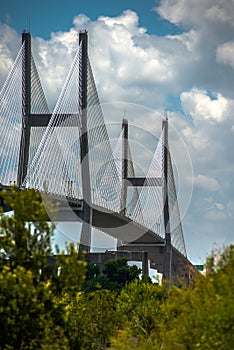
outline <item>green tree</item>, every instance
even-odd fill
[[[221,253],[211,255],[207,261],[207,272],[205,276],[199,274],[193,288],[181,288],[175,286],[165,289],[162,287],[161,294],[156,291],[155,295],[150,294],[153,290],[152,285],[144,286],[142,291],[142,286],[136,284],[140,282],[134,282],[122,290],[118,302],[118,313],[122,314],[119,330],[113,338],[112,336],[111,347],[112,350],[128,350],[132,349],[143,350],[155,350],[159,349],[172,350],[193,350],[197,349],[206,350],[228,350],[233,348],[234,340],[234,282],[233,278],[234,270],[234,246],[230,246]]]
[[[80,290],[85,277],[86,265],[83,261],[78,261],[78,253],[73,245],[69,246],[66,252],[59,253],[55,258],[55,264],[49,268],[48,263],[48,257],[52,255],[51,242],[54,225],[46,221],[48,218],[39,193],[33,190],[20,190],[16,187],[12,187],[10,193],[4,191],[1,195],[6,203],[14,210],[12,215],[1,215],[0,222],[0,327],[0,349],[68,349],[68,338],[65,333],[67,321],[62,298],[66,297],[70,301]],[[60,274],[56,272],[60,267]]]
[[[5,204],[11,207],[13,214],[11,215],[1,215],[0,228],[0,238],[1,266],[7,264],[12,270],[18,266],[22,266],[26,269],[31,269],[36,280],[44,279],[48,269],[48,256],[52,254],[51,245],[51,241],[54,229],[54,224],[46,221],[48,217],[43,203],[40,194],[34,190],[19,190],[17,186],[12,186],[9,194],[5,189],[1,194]]]
[[[138,278],[142,270],[135,265],[131,266],[128,265],[127,259],[123,258],[119,258],[119,259],[107,261],[103,270],[102,273],[97,265],[93,264],[89,264],[88,267],[86,277],[86,282],[84,286],[84,291],[93,291],[97,289],[103,288],[109,290],[120,292],[123,287],[128,283]]]
[[[87,265],[86,276],[86,280],[90,280],[99,276],[101,273],[99,265],[94,263],[90,263],[88,264]]]
[[[161,336],[161,329],[162,309],[167,293],[166,289],[162,286],[149,282],[145,282],[141,280],[134,280],[122,289],[117,302],[117,310],[118,320],[120,320],[118,331],[114,337],[112,337],[112,345],[111,349],[125,349],[129,350],[133,348],[137,348],[145,344],[152,331],[156,330],[157,328],[158,342],[160,342]]]
[[[18,265],[16,268],[12,269],[8,266],[4,266],[1,271],[0,276],[0,349],[18,350],[47,349],[67,349],[68,342],[65,336],[63,324],[59,324],[55,317],[58,313],[57,306],[48,284],[41,282],[35,284],[33,273],[23,267]],[[64,316],[60,312],[60,319]]]
[[[129,266],[127,262],[127,259],[124,258],[120,258],[116,260],[111,260],[106,263],[104,268],[103,273],[108,279],[111,282],[116,282],[123,286],[124,285],[128,282],[130,282],[134,280],[134,279],[138,279],[141,272],[141,269],[136,266],[137,265]]]
[[[165,306],[166,323],[169,324],[168,331],[165,340],[166,349],[198,349],[211,350],[216,349],[227,350],[232,348],[234,343],[234,282],[233,278],[234,270],[234,246],[230,246],[221,253],[211,255],[207,260],[207,272],[205,276],[201,275],[196,282],[193,289],[181,290],[174,288],[170,291],[170,296]]]
[[[70,296],[71,298],[76,296],[77,292],[81,290],[85,281],[86,271],[86,263],[84,260],[84,254],[81,260],[78,259],[78,248],[76,249],[74,244],[72,243],[66,246],[66,251],[62,251],[61,254],[58,249],[54,269],[55,273],[51,274],[51,279],[52,283],[51,288],[53,288],[54,294],[59,295],[63,295],[65,294]]]
[[[68,301],[64,297],[64,302],[66,313],[66,317],[67,321],[66,328],[68,336],[70,349],[91,350],[98,350],[105,349],[109,344],[110,338],[114,333],[117,325],[116,306],[116,293],[103,289],[88,293],[82,292],[78,293],[74,299]]]

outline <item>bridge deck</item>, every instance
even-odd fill
[[[157,269],[158,272],[163,273],[164,265],[164,252],[165,240],[156,233],[133,221],[130,218],[101,207],[93,205],[91,209],[92,215],[91,225],[121,242],[122,242],[122,245],[118,246],[117,250],[131,256],[133,252],[147,252],[150,263],[150,267]],[[49,212],[50,205],[48,207],[48,220],[51,220],[61,222],[83,222],[83,200],[77,200],[69,198],[62,198],[57,196],[45,194],[41,194],[44,203],[46,208],[49,199],[54,204],[58,204],[59,206],[56,214]],[[177,283],[181,279],[187,283],[195,275],[195,270],[193,266],[186,257],[181,254],[176,248],[172,247],[172,283]],[[3,208],[5,212],[10,210],[10,208],[5,206],[0,197],[0,204]],[[4,189],[10,190],[10,186],[5,186],[0,184],[0,192]],[[140,258],[136,260],[141,260]]]

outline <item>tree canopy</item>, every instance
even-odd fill
[[[13,187],[9,193],[5,192],[1,194],[5,202],[9,204],[14,212],[10,215],[0,214],[0,349],[5,350],[53,349],[76,350],[130,350],[134,349],[141,350],[182,350],[229,350],[233,348],[234,340],[234,245],[212,253],[207,260],[205,275],[199,273],[193,287],[161,285],[139,278],[140,269],[135,266],[129,266],[124,258],[107,262],[102,272],[97,265],[87,265],[83,259],[79,260],[77,248],[74,244],[68,246],[65,252],[56,251],[55,263],[49,267],[48,260],[52,253],[51,243],[54,229],[53,223],[47,221],[46,212],[39,194],[32,190],[23,190]]]
[[[84,285],[84,290],[87,292],[94,291],[101,288],[118,292],[120,292],[123,287],[130,282],[138,278],[142,270],[135,265],[131,266],[128,265],[127,259],[123,258],[119,258],[119,259],[107,261],[103,270],[101,274],[99,266],[95,264],[88,264],[87,268],[86,277],[86,281]]]

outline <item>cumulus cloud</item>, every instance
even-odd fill
[[[19,37],[16,31],[12,28],[5,24],[0,24],[0,54],[1,58],[0,63],[0,81],[1,85],[2,85],[7,76],[16,56],[18,50],[19,50],[20,46],[20,42]]]
[[[200,88],[205,86],[210,91],[218,91],[224,96],[226,95],[233,98],[232,83],[233,77],[229,67],[233,65],[231,56],[233,37],[234,9],[234,2],[227,0],[206,0],[202,1],[192,0],[162,0],[160,5],[154,9],[165,19],[177,25],[183,32],[178,36],[180,40],[184,40],[188,48],[190,48],[191,56],[185,58],[190,67],[187,67],[185,63],[181,68],[179,73],[184,77],[180,78],[186,80],[185,76],[189,78],[189,83],[194,82],[190,89],[195,86]]]
[[[90,35],[90,45],[92,48],[90,55],[91,62],[95,62],[94,67],[94,72],[98,86],[101,98],[105,101],[118,101],[125,100],[142,103],[145,101],[143,90],[148,90],[148,97],[152,107],[152,101],[161,103],[162,94],[158,88],[158,86],[167,84],[173,80],[174,71],[170,57],[168,56],[155,45],[150,43],[151,39],[145,32],[145,29],[138,25],[138,17],[135,12],[129,10],[124,12],[121,16],[113,18],[107,17],[99,17],[95,25],[88,28]]]
[[[190,91],[186,92],[182,92],[180,96],[182,107],[185,113],[191,116],[195,121],[200,120],[209,120],[214,121],[219,123],[223,121],[227,117],[228,105],[228,100],[220,94],[216,94],[218,95],[213,99],[209,96],[206,90],[200,90],[195,88]]]
[[[205,20],[215,21],[229,23],[233,26],[234,9],[234,5],[233,1],[227,0],[205,0],[201,1],[193,0],[162,0],[160,6],[154,9],[164,18],[168,20],[173,23],[178,24],[191,25],[203,23],[205,26]]]
[[[198,18],[202,16],[206,7],[206,0],[201,3],[195,0],[190,0],[185,2],[184,0],[165,0],[163,1],[162,1],[160,6],[155,8],[155,9],[160,15],[162,17],[170,21],[171,22],[176,24],[192,22],[197,21]]]
[[[229,23],[233,26],[234,9],[234,5],[233,1],[225,0],[216,0],[214,1],[207,1],[206,8],[206,10],[204,14],[204,17],[213,21],[217,21],[225,23]]]
[[[217,58],[217,62],[229,65],[233,68],[234,68],[234,42],[232,41],[233,42],[228,42],[224,43],[217,47],[216,58]]]
[[[129,32],[138,34],[138,32],[142,33],[146,33],[146,29],[142,27],[138,28],[139,23],[139,19],[137,14],[133,11],[129,10],[125,10],[121,16],[115,17],[100,16],[98,21],[103,21],[108,27],[121,26],[122,26],[129,29]]]
[[[55,103],[54,96],[58,97],[58,91],[60,90],[77,47],[79,30],[86,28],[89,33],[89,54],[98,88],[100,98],[102,102],[119,101],[124,101],[146,104],[150,107],[163,106],[165,103],[165,92],[169,86],[171,91],[177,89],[175,82],[177,74],[177,70],[175,66],[175,55],[182,50],[184,55],[188,50],[186,44],[179,40],[175,41],[174,39],[168,37],[163,39],[148,35],[143,27],[139,26],[137,13],[127,10],[117,17],[100,16],[94,23],[86,15],[79,15],[75,17],[73,21],[74,27],[67,32],[63,33],[62,32],[52,33],[50,40],[44,40],[40,38],[34,38],[33,42],[34,54],[37,65],[49,99]],[[181,63],[181,54],[177,61]],[[172,48],[167,44],[172,42]],[[147,91],[147,100],[145,97],[145,91]],[[176,49],[180,45],[180,50]]]

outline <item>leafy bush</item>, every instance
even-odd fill
[[[151,350],[161,349],[170,350],[182,349],[223,350],[229,350],[233,348],[234,340],[234,281],[233,277],[234,273],[234,246],[232,245],[221,253],[213,255],[207,259],[207,272],[205,276],[201,275],[198,278],[193,288],[181,288],[174,286],[167,289],[155,290],[155,286],[149,284],[145,286],[135,282],[122,291],[119,298],[118,305],[119,311],[122,316],[124,321],[116,334],[111,340],[112,350],[144,349]]]

